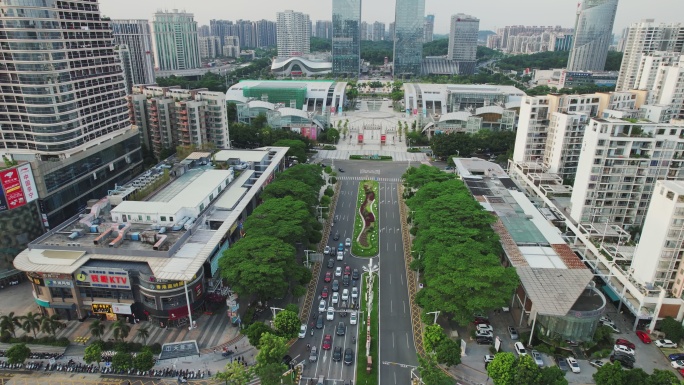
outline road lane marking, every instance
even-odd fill
[[[391,277],[392,277],[390,273],[389,278],[389,282],[390,286],[392,283]]]
[[[406,313],[406,301],[403,301],[404,313]]]
[[[393,331],[392,334],[392,347],[395,348],[395,336]]]
[[[403,274],[400,274],[400,281],[402,285],[404,284],[403,281]]]
[[[408,333],[406,333],[407,349],[409,349],[410,351],[409,337]]]

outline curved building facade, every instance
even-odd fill
[[[608,50],[612,40],[612,32],[618,4],[618,0],[585,0],[578,11],[575,27],[575,32],[572,49],[569,56],[567,68],[570,71],[604,71]]]
[[[301,57],[290,57],[283,60],[281,59],[277,59],[272,62],[271,70],[275,75],[284,76],[303,76],[308,77],[312,76],[329,74],[332,69],[332,63],[324,61],[314,61]]]

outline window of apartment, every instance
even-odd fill
[[[606,140],[605,140],[602,139],[598,141],[598,146],[605,146]]]
[[[166,216],[160,216],[160,220],[163,222],[167,221],[166,220]]]
[[[148,306],[156,308],[156,300],[154,297],[141,294],[141,298],[143,303]]]
[[[146,220],[149,221],[151,220],[151,217],[150,216],[146,216]]]
[[[666,198],[670,200],[674,200],[674,192],[670,191],[668,191],[666,195]]]
[[[50,289],[49,287],[50,293],[53,299],[60,299],[64,300],[66,298],[73,298],[72,290],[67,288],[59,288],[51,287]]]
[[[174,221],[173,217],[169,217],[169,222],[173,222]]]
[[[138,215],[138,220],[142,221],[143,220],[143,216],[142,215]]]

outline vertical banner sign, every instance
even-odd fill
[[[386,141],[386,135],[381,135],[381,143],[385,143]]]
[[[341,116],[342,114],[342,107],[340,104],[337,108],[337,112],[338,116]]]
[[[16,168],[11,169],[0,172],[0,181],[2,184],[9,209],[20,207],[27,204],[22,191],[18,173]]]
[[[409,108],[407,108],[406,111],[406,117],[410,117],[409,116],[411,112],[411,109]]]
[[[358,143],[363,143],[363,134],[359,134],[358,137]]]
[[[426,117],[427,115],[427,108],[425,107],[423,107],[422,112],[423,117]]]
[[[26,199],[26,203],[30,203],[38,198],[34,177],[29,164],[25,164],[17,168],[19,175],[21,185]]]

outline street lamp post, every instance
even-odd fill
[[[441,312],[442,311],[437,311],[433,312],[429,312],[425,314],[434,314],[434,320],[433,324],[436,324],[437,320],[438,317]]]
[[[308,268],[310,267],[309,260],[309,252],[316,252],[315,250],[311,250],[305,249],[304,251],[306,255],[306,267]]]

